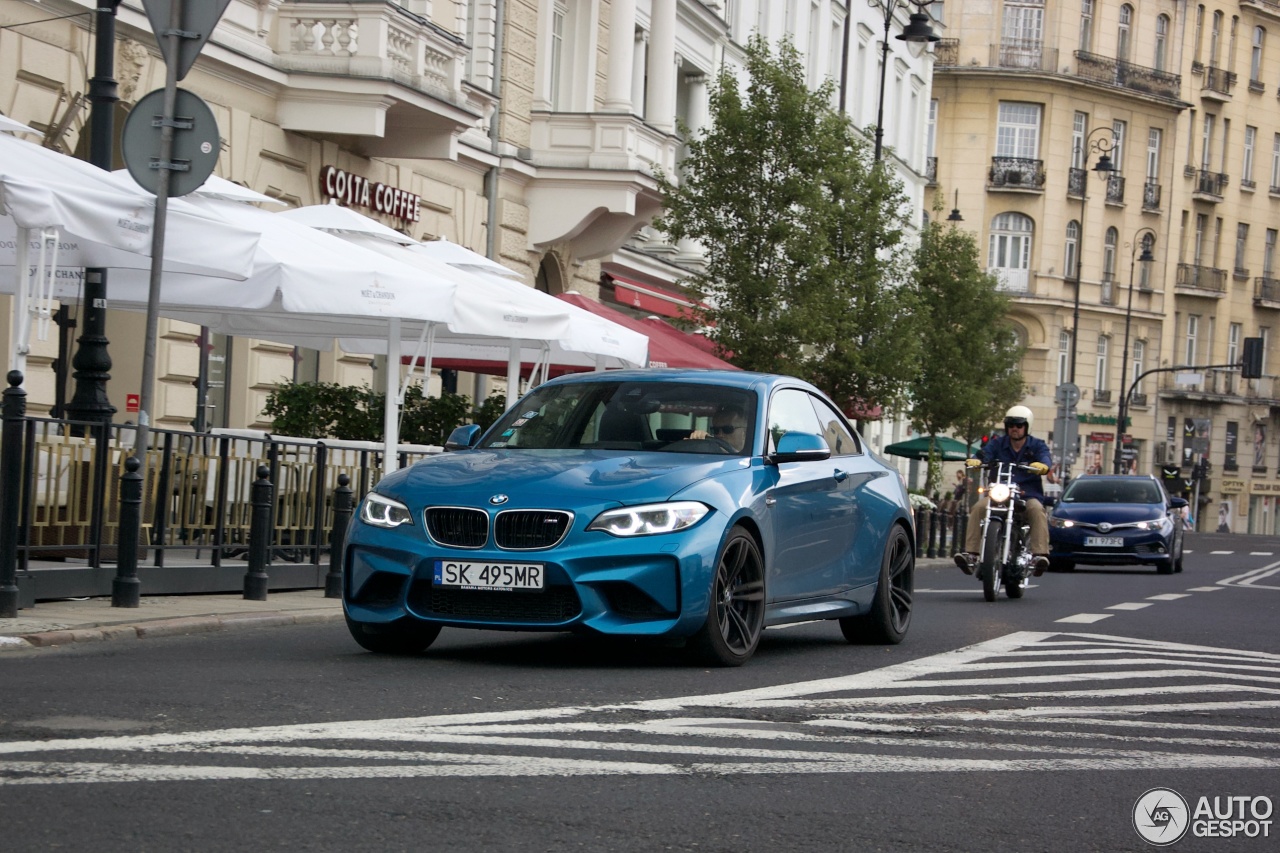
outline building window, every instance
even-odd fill
[[[1215,121],[1215,116],[1207,113],[1204,117],[1202,139],[1202,148],[1201,169],[1204,171],[1210,171],[1212,143]]]
[[[1167,63],[1167,51],[1169,20],[1167,15],[1159,15],[1156,20],[1155,39],[1154,66],[1157,71],[1164,71]]]
[[[1095,389],[1100,392],[1108,390],[1109,386],[1108,379],[1108,356],[1110,337],[1105,335],[1099,335],[1097,342],[1097,354],[1095,378]]]
[[[1112,129],[1113,135],[1112,139],[1113,145],[1111,152],[1114,170],[1118,173],[1123,171],[1123,165],[1125,157],[1125,146],[1127,138],[1127,122],[1119,120],[1114,120]]]
[[[1242,324],[1238,323],[1229,324],[1227,351],[1227,363],[1232,364],[1237,363],[1241,357],[1240,352],[1240,344],[1242,333]]]
[[[1031,219],[1022,214],[1009,212],[1000,214],[993,218],[990,238],[988,267],[990,272],[997,276],[1002,290],[1018,292],[1028,291],[1033,224]]]
[[[1079,273],[1078,265],[1079,261],[1078,246],[1079,246],[1080,226],[1077,221],[1073,220],[1067,224],[1064,257],[1064,278],[1068,280],[1077,280]]]
[[[1265,278],[1273,278],[1276,245],[1277,239],[1277,229],[1267,229],[1265,233],[1265,237],[1263,263],[1263,268],[1262,273]]]
[[[1184,354],[1185,358],[1184,364],[1193,365],[1196,363],[1197,351],[1197,342],[1200,318],[1198,315],[1187,315],[1185,346]]]
[[[1196,10],[1193,55],[1193,62],[1200,63],[1202,59],[1201,45],[1203,32],[1205,9],[1204,5],[1198,5]]]
[[[1209,48],[1209,63],[1211,67],[1217,67],[1224,15],[1221,11],[1214,11],[1212,19]]]
[[[1152,265],[1151,263],[1139,263],[1138,282],[1138,286],[1140,290],[1151,290],[1152,286],[1150,269]],[[1155,237],[1152,234],[1148,233],[1143,235],[1141,242],[1141,251],[1145,251],[1154,256]]]
[[[1083,169],[1085,164],[1085,141],[1087,132],[1088,118],[1086,113],[1078,111],[1074,113],[1072,135],[1072,158],[1071,167],[1077,169]]]
[[[1248,236],[1249,225],[1245,223],[1238,223],[1235,248],[1234,271],[1238,274],[1247,274],[1246,259],[1247,236]]]
[[[1126,62],[1129,58],[1130,42],[1130,35],[1133,13],[1133,7],[1128,4],[1124,4],[1120,7],[1117,37],[1117,53],[1116,58]]]
[[[1246,126],[1244,137],[1244,144],[1242,170],[1242,181],[1247,182],[1247,186],[1253,186],[1254,160],[1257,132],[1257,127]]]
[[[1250,69],[1250,83],[1261,83],[1261,73],[1263,49],[1265,37],[1265,30],[1261,27],[1255,27],[1253,34]]]
[[[550,73],[550,102],[553,110],[564,109],[562,81],[565,61],[565,32],[567,24],[568,10],[564,2],[556,2],[553,6],[551,24]]]
[[[1114,279],[1116,255],[1118,240],[1118,230],[1114,227],[1109,227],[1106,232],[1104,240],[1103,273],[1104,279]]]
[[[1089,53],[1092,49],[1092,31],[1094,19],[1094,0],[1082,0],[1079,40],[1079,50]]]
[[[1157,128],[1149,128],[1146,164],[1146,176],[1149,182],[1157,182],[1159,175],[1159,167],[1160,151],[1162,140],[1162,131]]]
[[[998,114],[997,143],[996,156],[1003,157],[1035,159],[1038,153],[1038,138],[1040,122],[1041,106],[1037,104],[1012,102],[1000,102]]]
[[[1131,364],[1131,370],[1129,378],[1125,388],[1120,389],[1122,394],[1127,393],[1127,386],[1138,381],[1145,368],[1145,342],[1140,340],[1135,340],[1132,347]],[[1141,392],[1141,386],[1138,384],[1134,384],[1134,390],[1137,394]]]
[[[1060,330],[1059,341],[1059,349],[1057,363],[1058,367],[1057,372],[1057,384],[1060,385],[1066,382],[1069,376],[1069,367],[1071,348],[1071,334],[1064,329]]]

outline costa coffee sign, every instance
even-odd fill
[[[325,197],[338,200],[348,206],[359,206],[392,216],[406,222],[417,222],[420,218],[421,201],[420,196],[346,172],[333,166],[326,166],[321,173],[321,191]]]

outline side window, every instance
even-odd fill
[[[795,389],[783,389],[774,394],[770,402],[768,419],[769,437],[769,452],[775,450],[779,437],[788,432],[802,432],[820,435],[824,433],[807,392]]]
[[[837,412],[825,401],[816,397],[810,397],[818,418],[823,427],[822,434],[828,445],[833,456],[847,456],[861,453],[861,448],[857,439],[846,425],[841,415]]]

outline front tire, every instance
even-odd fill
[[[1022,584],[1022,579],[1013,581],[1005,582],[1005,591],[1008,598],[1013,599],[1019,599],[1023,597],[1024,591]]]
[[[988,602],[996,602],[1000,588],[1002,567],[1000,558],[1003,542],[1003,522],[993,519],[989,522],[985,535],[984,544],[979,572],[983,587],[984,599]]]
[[[841,618],[839,622],[844,637],[851,643],[898,644],[904,639],[911,621],[914,585],[914,551],[910,537],[901,526],[895,525],[886,544],[876,592],[867,615]]]
[[[441,630],[441,626],[419,622],[408,618],[389,623],[364,623],[355,621],[346,615],[346,622],[348,629],[356,643],[366,650],[377,654],[398,655],[413,655],[422,652],[434,642]]]
[[[711,594],[706,621],[691,640],[690,647],[697,659],[706,664],[729,667],[741,666],[754,654],[763,631],[765,599],[764,561],[754,538],[741,527],[734,527],[730,532],[720,555],[711,588]]]

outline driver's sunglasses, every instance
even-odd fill
[[[1020,428],[1025,430],[1028,426],[1027,420],[1007,420],[1004,425],[1006,429]]]
[[[713,425],[708,430],[710,435],[731,435],[742,427],[731,425],[725,425],[719,426]]]

